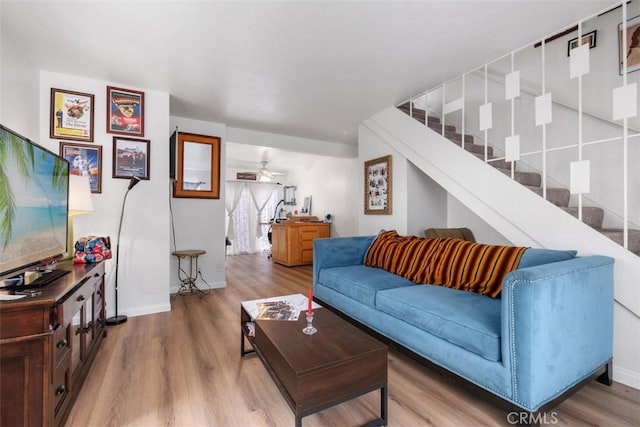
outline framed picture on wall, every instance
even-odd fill
[[[90,94],[54,88],[51,88],[50,111],[50,138],[55,138],[91,142],[94,140],[94,95]]]
[[[108,86],[107,89],[107,103],[106,107],[107,113],[107,133],[144,137],[144,92]]]
[[[386,156],[366,161],[364,167],[364,208],[365,214],[369,214],[388,215],[392,214],[392,155]]]
[[[621,22],[618,27],[619,53],[619,74],[623,76],[623,59],[626,55],[627,63],[627,69],[629,73],[640,69],[640,15],[631,19],[627,20],[626,27],[626,52],[623,52],[623,25]]]
[[[578,44],[578,38],[571,39],[568,43],[567,57],[571,55],[570,54],[571,50],[582,45],[588,44],[590,50],[596,46],[596,41],[597,29],[588,33],[584,34],[581,38],[580,44]]]
[[[69,173],[74,175],[87,176],[89,177],[91,193],[101,193],[102,173],[102,145],[87,145],[64,142],[60,141],[60,156],[64,157],[69,162],[70,166]]]
[[[149,168],[150,166],[150,141],[146,140],[118,137],[113,137],[113,178],[118,178],[129,179],[134,176],[144,180],[150,180]]]

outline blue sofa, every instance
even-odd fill
[[[323,305],[338,311],[412,353],[485,390],[516,407],[529,412],[546,411],[588,380],[598,376],[601,381],[610,384],[613,335],[613,258],[601,256],[576,257],[576,251],[560,251],[528,248],[523,254],[517,269],[504,277],[501,298],[495,298],[440,286],[417,284],[379,268],[364,266],[364,257],[375,236],[360,236],[320,239],[314,239],[313,285],[315,298]]]

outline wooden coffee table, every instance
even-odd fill
[[[375,426],[386,426],[388,417],[387,410],[387,346],[326,309],[314,310],[313,324],[319,331],[314,335],[303,335],[302,330],[306,325],[305,312],[301,313],[298,321],[255,320],[255,336],[250,336],[246,323],[252,321],[245,308],[241,305],[241,355],[256,352],[294,413],[296,427],[301,427],[303,417],[376,390],[380,390],[381,416],[366,425]],[[245,338],[254,349],[245,351]]]

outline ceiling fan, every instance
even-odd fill
[[[257,175],[257,181],[262,182],[271,182],[275,176],[279,176],[284,175],[283,173],[275,172],[272,171],[267,168],[267,164],[268,162],[263,160],[261,163],[262,167],[258,170]]]

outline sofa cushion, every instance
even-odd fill
[[[356,300],[375,309],[376,293],[381,290],[410,286],[415,286],[415,283],[409,281],[399,276],[382,269],[364,266],[365,265],[350,265],[352,266],[335,267],[322,269],[319,275],[318,282],[333,290]]]
[[[379,291],[376,298],[376,308],[381,311],[422,329],[491,361],[501,361],[501,301],[479,294],[461,291],[439,286],[423,285],[412,286]]]
[[[534,248],[528,248],[523,255],[518,266],[518,269],[556,262],[568,260],[575,258],[577,251],[573,250],[557,250]]]

